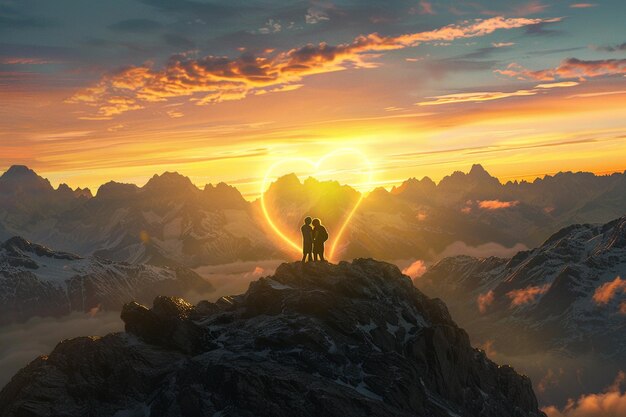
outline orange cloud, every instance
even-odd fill
[[[263,267],[259,266],[255,266],[255,267],[252,271],[248,272],[246,272],[243,276],[246,278],[255,278],[253,279],[259,278],[264,275],[266,271]]]
[[[55,63],[54,61],[39,58],[17,57],[5,57],[0,59],[0,64],[9,65],[39,65]]]
[[[513,207],[518,205],[520,201],[511,201],[489,200],[483,200],[478,202],[480,208],[488,210],[495,210]]]
[[[540,1],[534,0],[528,3],[518,7],[514,10],[520,15],[524,15],[535,14],[543,12],[549,6],[542,4]]]
[[[593,298],[594,302],[599,305],[604,305],[609,303],[619,291],[626,293],[626,280],[622,280],[618,275],[613,281],[605,283],[596,289],[594,293]]]
[[[417,13],[423,15],[433,15],[437,14],[435,13],[431,2],[425,0],[421,0],[419,3],[418,7],[415,7],[410,10],[411,15],[412,14]]]
[[[519,90],[511,92],[478,92],[462,93],[428,97],[435,100],[419,102],[415,105],[424,106],[450,104],[468,102],[478,102],[495,100],[500,99],[517,96],[526,96],[535,95],[537,92],[533,90]]]
[[[179,118],[184,117],[184,113],[180,111],[174,110],[173,109],[171,110],[166,111],[166,114],[171,118]]]
[[[164,101],[170,98],[194,96],[197,104],[201,105],[231,100],[240,100],[250,95],[262,92],[283,91],[284,87],[298,82],[308,75],[344,70],[348,68],[371,68],[378,65],[372,61],[381,52],[416,46],[423,42],[440,41],[450,41],[487,35],[499,29],[510,29],[560,20],[560,18],[549,19],[505,18],[500,16],[487,19],[480,19],[446,26],[435,30],[394,36],[383,36],[377,33],[358,36],[351,42],[334,46],[326,43],[311,44],[281,52],[267,50],[258,55],[246,52],[234,59],[221,56],[192,57],[187,54],[172,55],[163,69],[155,69],[152,63],[129,67],[105,76],[94,86],[78,92],[67,101],[71,103],[80,103],[96,107],[99,117],[111,117],[127,111],[142,108],[146,103]]]
[[[488,307],[492,304],[495,298],[495,295],[493,290],[491,290],[484,294],[480,294],[477,298],[477,302],[478,308],[480,313],[483,314],[486,312]]]
[[[511,307],[519,306],[535,301],[536,297],[547,292],[550,287],[550,284],[546,284],[542,286],[530,286],[522,289],[512,290],[506,294],[511,300]]]
[[[479,103],[479,102],[495,100],[519,96],[530,96],[538,94],[541,91],[538,89],[546,89],[572,87],[579,85],[579,83],[574,81],[568,81],[566,82],[558,82],[538,84],[534,89],[526,89],[509,92],[501,92],[497,91],[493,92],[475,92],[451,94],[438,96],[427,97],[434,100],[423,101],[414,104],[422,106],[450,104],[469,102]]]
[[[566,81],[568,82],[563,82],[545,83],[537,85],[535,88],[549,89],[554,88],[562,88],[573,87],[579,85],[579,83],[574,81]]]
[[[621,417],[626,415],[626,395],[621,388],[626,377],[626,375],[623,371],[619,371],[614,383],[602,393],[593,393],[580,396],[577,400],[569,399],[565,407],[561,410],[554,406],[545,407],[541,410],[549,417]]]
[[[571,95],[565,98],[568,98],[566,99],[581,98],[597,97],[606,96],[620,94],[626,94],[626,90],[617,90],[613,91],[603,91],[591,93],[584,93]]]
[[[493,346],[495,341],[491,340],[486,340],[484,343],[476,345],[478,346],[476,347],[484,351],[486,356],[491,359],[495,361],[495,358],[498,353],[494,348]]]
[[[497,73],[523,80],[553,81],[560,79],[570,79],[575,78],[583,80],[586,78],[592,78],[602,76],[619,75],[626,74],[626,59],[588,60],[587,61],[574,58],[570,58],[563,60],[555,69],[545,69],[533,71],[525,68],[516,63],[509,64],[505,70],[495,70]]]
[[[556,373],[552,368],[549,368],[546,374],[542,378],[537,385],[537,389],[540,393],[544,393],[547,389],[555,387],[559,385],[559,379],[564,375],[564,371],[561,367]]]
[[[402,270],[402,273],[411,277],[412,278],[418,278],[422,276],[426,271],[427,269],[425,264],[422,260],[418,260],[414,262],[411,265],[406,268]]]
[[[570,8],[590,8],[598,6],[596,5],[598,4],[586,3],[575,3],[570,5]]]

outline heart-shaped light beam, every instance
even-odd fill
[[[275,233],[291,248],[296,252],[301,253],[302,249],[301,245],[295,242],[284,233],[280,229],[275,223],[268,211],[265,200],[265,193],[268,188],[268,184],[271,174],[279,167],[287,163],[299,162],[314,169],[311,172],[319,171],[320,166],[326,161],[341,155],[357,155],[363,162],[367,169],[366,173],[368,184],[372,183],[372,178],[373,172],[371,163],[365,155],[360,151],[350,148],[342,148],[329,153],[325,155],[315,162],[305,158],[288,158],[277,162],[269,167],[264,177],[261,189],[261,207],[266,220]],[[343,234],[349,223],[363,199],[364,195],[361,192],[359,198],[356,203],[345,218],[339,229],[336,233],[328,233],[334,236],[327,258],[330,260],[334,260],[334,254]]]

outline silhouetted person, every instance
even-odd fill
[[[324,244],[327,239],[328,241],[328,234],[326,228],[323,226],[318,218],[317,218],[312,221],[313,229],[313,251],[314,259],[317,260],[325,261],[324,256]]]
[[[313,230],[311,226],[312,221],[311,217],[307,217],[304,219],[304,223],[301,228],[302,235],[303,241],[303,255],[302,262],[305,262],[308,258],[308,262],[313,260]]]

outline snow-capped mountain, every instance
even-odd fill
[[[521,252],[509,259],[460,256],[443,259],[430,268],[422,277],[415,280],[415,284],[431,296],[441,297],[450,307],[453,316],[474,336],[495,341],[496,348],[508,352],[531,352],[557,350],[578,354],[593,352],[622,362],[626,360],[626,280],[626,217],[622,217],[602,225],[580,224],[567,227],[556,233],[535,249]]]
[[[15,233],[15,229],[22,229],[31,225],[45,222],[49,218],[83,203],[92,197],[91,192],[87,189],[80,189],[72,190],[65,184],[61,184],[57,189],[53,188],[48,180],[37,175],[33,170],[21,165],[16,165],[9,168],[5,173],[0,176],[0,239],[5,239],[19,233]]]
[[[54,251],[46,247],[29,242],[20,237],[12,237],[0,245],[0,325],[24,321],[35,316],[61,316],[74,311],[88,312],[100,309],[110,310],[119,309],[127,302],[134,299],[150,300],[157,295],[182,295],[190,291],[205,292],[212,290],[211,284],[192,271],[183,267],[170,268],[151,265],[116,262],[96,257],[84,258],[70,253]]]
[[[180,298],[156,297],[151,310],[135,302],[125,305],[121,315],[127,331],[102,337],[84,337],[61,342],[49,356],[41,356],[19,372],[0,393],[0,408],[8,416],[80,415],[101,416],[159,415],[176,416],[387,416],[429,416],[542,417],[528,378],[517,374],[510,366],[497,366],[480,351],[471,347],[467,334],[452,321],[443,302],[425,297],[394,265],[363,259],[337,265],[321,263],[280,265],[275,274],[252,283],[245,294],[222,298],[215,303],[204,301],[193,307]]]

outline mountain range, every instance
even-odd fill
[[[205,293],[213,289],[212,285],[190,269],[183,267],[162,267],[151,265],[110,261],[103,258],[92,256],[85,258],[70,253],[55,251],[19,237],[13,237],[0,244],[0,325],[16,322],[22,322],[34,317],[60,317],[75,311],[95,314],[99,310],[119,310],[123,305],[131,300],[149,301],[158,295],[168,294],[181,296],[190,292]]]
[[[82,337],[60,342],[49,355],[39,357],[16,374],[0,392],[0,408],[6,416],[88,415],[93,416],[295,416],[426,415],[436,417],[479,415],[489,417],[542,417],[529,379],[516,373],[511,367],[495,365],[482,351],[472,348],[467,334],[453,322],[443,302],[425,297],[395,265],[361,259],[348,263],[281,264],[274,275],[254,281],[245,294],[223,297],[215,303],[203,301],[194,306],[179,298],[157,297],[151,309],[132,301],[121,310],[126,332],[109,334],[103,337]]]
[[[193,267],[237,261],[292,257],[296,255],[278,241],[264,218],[259,200],[247,202],[236,188],[223,183],[198,188],[185,176],[168,172],[152,177],[143,187],[113,182],[102,185],[94,196],[86,189],[72,190],[64,184],[54,189],[49,182],[25,166],[12,166],[0,178],[0,238],[5,239],[18,235],[35,242],[83,256],[96,255],[119,261]],[[528,182],[509,182],[503,184],[477,164],[467,173],[457,172],[445,177],[437,184],[427,177],[420,180],[412,178],[388,191],[380,187],[365,196],[344,235],[339,249],[341,258],[368,257],[390,260],[415,258],[432,261],[451,254],[480,251],[486,245],[495,245],[503,252],[513,253],[520,249],[536,246],[561,228],[574,223],[602,223],[626,214],[626,173],[599,176],[589,173],[565,172]],[[272,217],[297,242],[300,222],[305,214],[322,217],[332,237],[361,195],[352,188],[334,181],[301,180],[292,174],[280,178],[271,184],[265,195]]]

